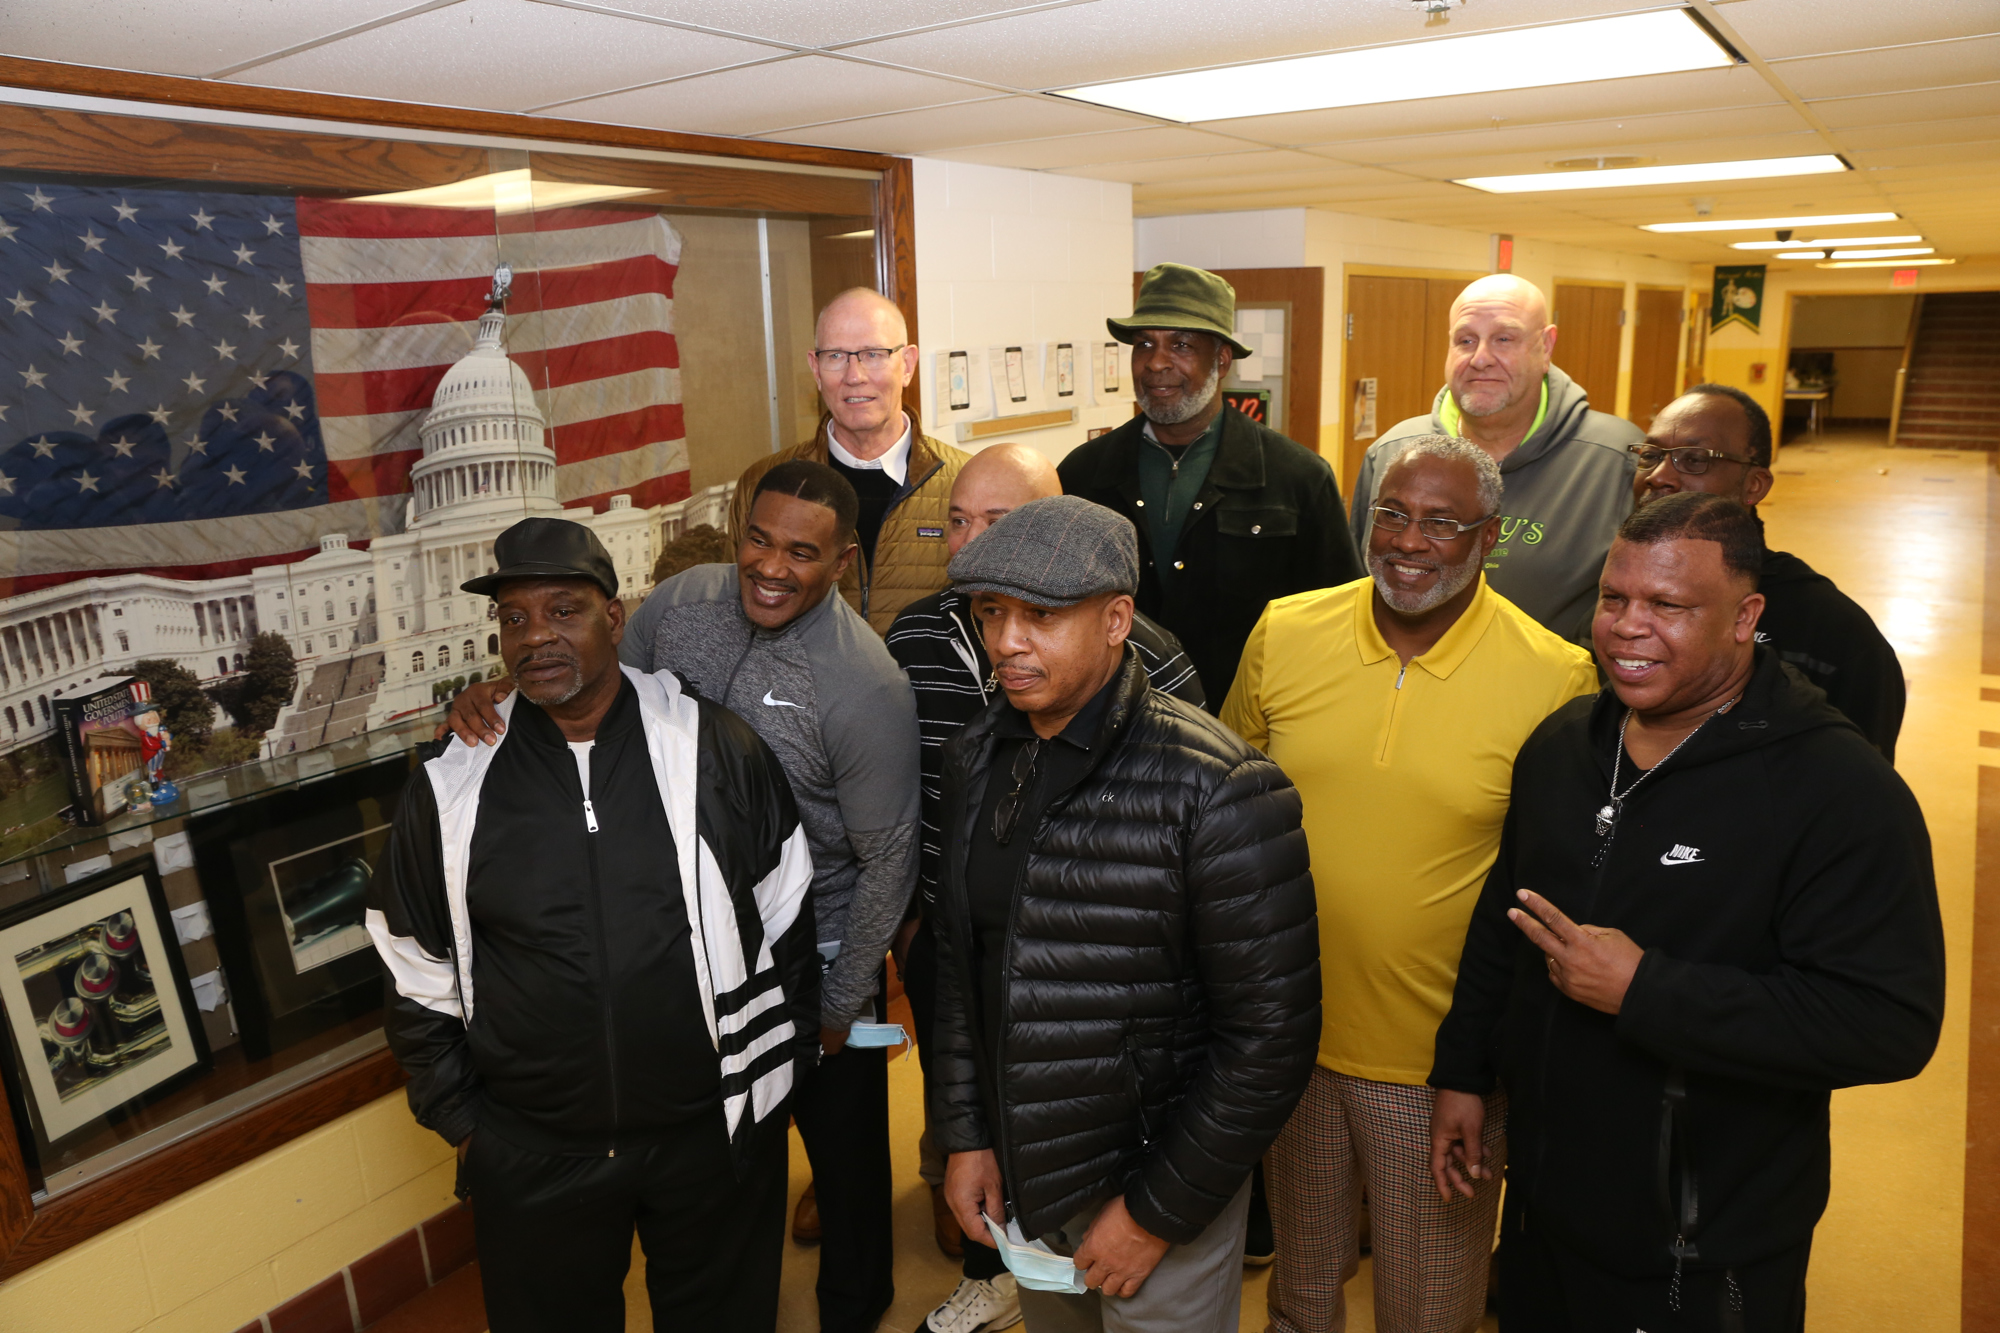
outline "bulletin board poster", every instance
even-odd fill
[[[1732,322],[1740,323],[1752,333],[1759,332],[1763,305],[1766,265],[1719,266],[1715,269],[1710,323],[1712,331],[1720,330]]]

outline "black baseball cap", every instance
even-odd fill
[[[611,557],[594,532],[578,522],[552,517],[529,517],[513,525],[494,539],[494,557],[499,566],[496,571],[462,583],[463,592],[493,596],[504,581],[520,579],[577,578],[593,581],[609,597],[616,598],[618,582]]]

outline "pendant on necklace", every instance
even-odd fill
[[[1616,816],[1616,811],[1613,804],[1607,803],[1596,812],[1596,834],[1601,837],[1607,836],[1611,832]]]

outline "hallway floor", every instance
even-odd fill
[[[1810,1333],[1854,1333],[1894,1326],[1901,1333],[1944,1333],[1958,1328],[1968,1026],[1967,1009],[1977,777],[1982,742],[2000,747],[2000,687],[1980,676],[1984,612],[1981,574],[1992,455],[1888,449],[1879,436],[1831,434],[1786,445],[1777,463],[1777,489],[1763,507],[1770,542],[1807,560],[1871,612],[1899,653],[1912,688],[1897,763],[1926,810],[1933,841],[1951,968],[1948,1014],[1940,1050],[1923,1075],[1909,1083],[1841,1092],[1833,1100],[1834,1198],[1817,1235],[1810,1285]],[[958,1270],[932,1242],[928,1192],[916,1173],[921,1091],[917,1062],[891,1064],[892,1132],[896,1164],[897,1300],[881,1326],[885,1333],[911,1333],[954,1286]],[[817,1252],[787,1243],[780,1321],[782,1333],[812,1333]],[[1266,1269],[1245,1274],[1242,1330],[1264,1330]],[[1351,1331],[1373,1333],[1366,1261],[1348,1289]],[[628,1293],[629,1329],[650,1329],[636,1257]],[[794,1134],[791,1198],[796,1200],[809,1176]]]

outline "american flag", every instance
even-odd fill
[[[538,391],[563,504],[602,507],[618,492],[644,508],[686,497],[689,488],[672,304],[681,238],[652,211],[565,207],[520,214],[283,196],[0,183],[0,445],[0,596],[98,573],[138,571],[185,578],[218,577],[311,554],[323,534],[345,531],[356,544],[403,529],[410,466],[421,457],[418,430],[439,378],[471,345],[496,265],[505,260],[516,272],[506,345]]]

